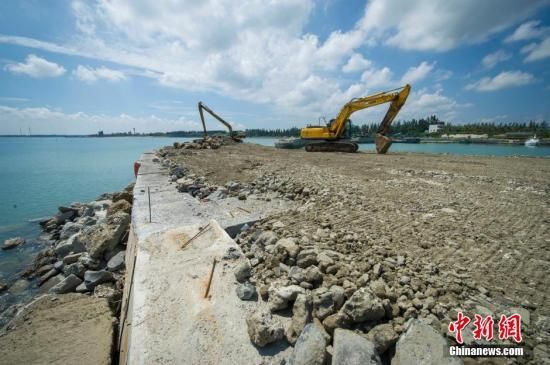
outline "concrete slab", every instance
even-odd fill
[[[177,192],[175,185],[169,182],[168,172],[153,160],[154,156],[145,154],[140,161],[142,165],[134,190],[134,202],[132,214],[132,232],[128,244],[126,261],[128,266],[121,321],[120,364],[197,364],[278,363],[287,356],[290,348],[280,343],[265,349],[259,349],[252,345],[247,334],[246,318],[258,304],[254,302],[243,302],[235,295],[236,283],[233,272],[239,261],[223,260],[224,255],[230,247],[239,248],[224,229],[246,222],[257,220],[275,210],[289,208],[288,203],[275,201],[268,203],[258,200],[241,201],[234,199],[202,202],[188,195]],[[204,297],[214,258],[218,261],[212,279],[209,298]],[[151,192],[151,223],[149,217],[147,186]],[[193,238],[183,249],[183,244]]]

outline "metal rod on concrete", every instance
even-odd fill
[[[181,245],[180,248],[181,249],[185,248],[188,244],[200,235],[210,229],[210,223],[209,223],[204,227],[199,229],[199,232],[192,237]]]
[[[214,272],[217,261],[216,258],[214,258],[209,278],[208,283],[204,297],[204,298],[208,298],[208,295],[210,290],[211,284],[213,277]]]
[[[150,189],[149,187],[147,188],[148,194],[148,200],[149,216],[149,223],[153,222],[152,221],[151,216],[151,204],[150,193]]]

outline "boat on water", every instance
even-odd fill
[[[525,146],[529,147],[533,147],[538,145],[540,141],[537,137],[536,134],[534,137],[530,138],[529,139],[525,141]]]
[[[287,138],[280,139],[274,143],[276,148],[285,149],[299,149],[304,147],[307,143],[307,141],[300,138],[293,137]]]

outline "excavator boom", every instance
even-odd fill
[[[242,132],[240,133],[234,132],[231,125],[213,111],[211,109],[201,102],[198,103],[198,108],[203,128],[204,132],[204,137],[208,136],[207,135],[206,123],[205,122],[203,110],[204,110],[210,114],[216,119],[224,125],[229,131],[229,136],[236,141],[241,142],[241,138],[243,138]]]
[[[377,131],[376,140],[377,153],[385,153],[391,145],[391,139],[385,136],[389,131],[391,123],[395,118],[401,108],[404,104],[410,92],[410,84],[398,89],[387,91],[360,98],[353,99],[344,105],[337,116],[334,121],[327,126],[316,126],[303,128],[301,131],[301,138],[309,140],[323,140],[324,142],[308,144],[305,151],[331,151],[330,143],[334,143],[335,151],[341,151],[345,149],[341,145],[349,142],[340,141],[343,137],[346,124],[349,118],[354,112],[367,108],[390,102],[390,106],[383,119]],[[355,152],[358,148],[350,148],[348,152]]]

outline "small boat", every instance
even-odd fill
[[[286,138],[280,139],[279,140],[275,142],[275,147],[281,149],[299,149],[304,147],[307,143],[307,141],[300,139],[302,138],[291,137],[290,138]]]
[[[540,141],[535,135],[534,137],[530,138],[529,139],[525,141],[525,146],[529,147],[533,147],[538,145]]]

